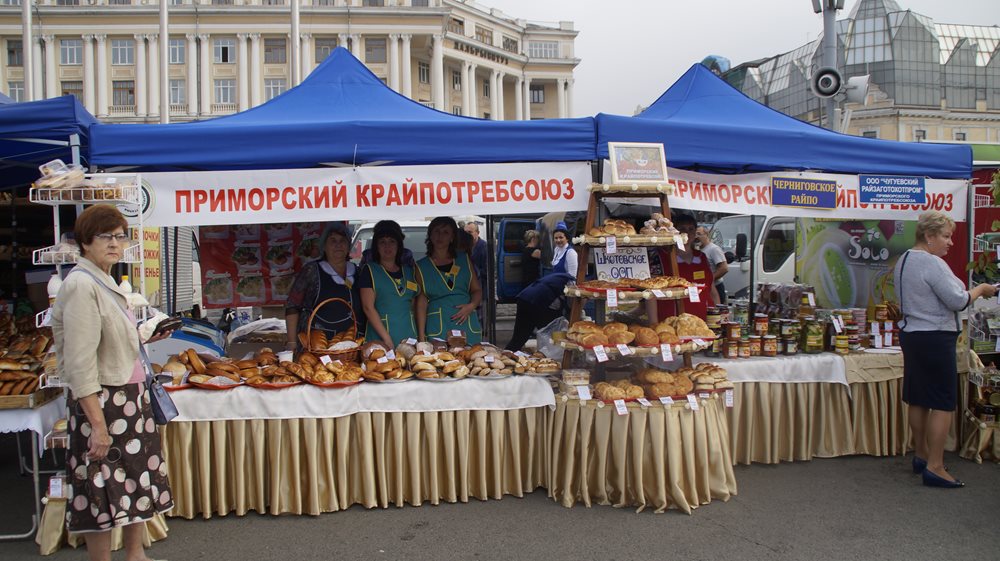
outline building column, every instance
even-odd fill
[[[566,117],[571,118],[573,114],[573,108],[572,99],[574,79],[567,79],[566,92]]]
[[[440,111],[444,111],[444,70],[443,35],[435,33],[432,37],[433,48],[432,53],[431,78],[432,100],[435,108]]]
[[[491,70],[490,75],[490,110],[491,120],[499,120],[499,105],[498,103],[499,89],[498,85],[499,71],[495,70]]]
[[[300,74],[300,83],[306,79],[313,69],[314,66],[313,57],[314,50],[312,44],[312,34],[302,34],[302,37],[300,53],[301,69]]]
[[[260,33],[250,33],[251,47],[250,86],[251,100],[250,98],[251,108],[260,105],[262,97],[262,76],[263,72],[262,61],[262,50],[261,37]]]
[[[350,34],[351,51],[354,56],[359,60],[363,60],[363,51],[361,43],[361,34]]]
[[[33,53],[31,63],[33,70],[31,74],[32,80],[32,86],[33,94],[32,101],[44,99],[43,92],[43,85],[44,79],[42,69],[43,65],[42,44],[41,38],[35,37],[32,41],[32,49]]]
[[[504,85],[505,73],[499,71],[497,81],[497,120],[505,120],[505,87]]]
[[[400,75],[399,68],[399,34],[388,34],[388,84],[391,89],[398,92],[400,89],[399,79]]]
[[[523,96],[524,109],[523,120],[531,120],[531,97],[530,95],[531,81],[530,77],[525,76],[523,82],[523,92],[521,92]]]
[[[212,48],[209,34],[198,34],[200,46],[200,100],[199,110],[201,116],[207,116],[211,115],[212,95],[211,70],[212,62]]]
[[[239,111],[246,111],[250,106],[250,96],[249,92],[250,88],[250,83],[248,78],[250,61],[248,55],[248,49],[247,42],[249,35],[245,33],[236,34],[238,46],[238,86]]]
[[[468,72],[469,76],[469,87],[466,95],[468,96],[469,116],[479,118],[478,111],[478,88],[477,71],[478,65],[474,63],[470,63]]]
[[[147,34],[149,53],[149,62],[148,66],[149,80],[149,91],[148,96],[149,102],[148,109],[148,113],[150,117],[158,118],[160,114],[160,73],[159,48],[158,41],[159,34]]]
[[[96,83],[94,53],[94,34],[82,35],[83,45],[83,72],[84,76],[83,81],[84,88],[83,95],[85,108],[93,115],[97,115],[95,89]]]
[[[186,80],[187,112],[189,116],[193,117],[197,116],[198,110],[198,78],[197,67],[198,53],[196,40],[198,35],[192,34],[186,34],[185,37],[187,41],[185,55],[187,75]]]
[[[467,61],[461,61],[462,66],[461,75],[462,105],[462,116],[471,116],[471,108],[469,91],[470,89],[469,71],[471,64]]]
[[[402,41],[401,60],[401,93],[407,97],[412,99],[412,72],[411,45],[412,34],[401,34]]]
[[[146,46],[144,34],[133,34],[135,41],[135,61],[136,75],[134,93],[135,91],[135,109],[137,117],[146,117],[147,113],[147,105],[146,92],[147,88],[146,65]]]
[[[96,49],[96,67],[97,99],[96,108],[97,110],[96,117],[108,117],[108,85],[107,49],[106,34],[96,34],[95,38],[97,42]]]
[[[515,120],[524,120],[523,101],[523,82],[521,76],[515,76],[514,86],[515,116]]]
[[[56,43],[53,35],[43,35],[41,38],[45,46],[45,97],[48,98],[58,97],[60,92],[57,81],[57,70],[55,52],[58,48],[54,47]]]
[[[556,80],[556,90],[557,112],[558,118],[565,118],[565,96],[564,92],[565,88],[565,79],[560,78]]]

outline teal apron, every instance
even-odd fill
[[[412,311],[412,303],[418,292],[413,269],[405,264],[402,268],[403,275],[401,279],[395,279],[380,265],[373,262],[368,262],[368,271],[371,276],[375,299],[374,305],[382,323],[395,345],[409,338],[418,338]],[[369,322],[365,335],[366,341],[380,341],[381,339],[374,327]]]
[[[470,300],[470,290],[472,275],[472,266],[467,253],[459,253],[449,273],[443,274],[428,256],[417,262],[417,266],[423,279],[425,295],[428,301],[425,334],[429,338],[447,339],[453,330],[459,330],[466,338],[467,343],[471,345],[480,343],[482,338],[481,329],[477,315],[474,310],[461,325],[450,318],[458,311],[458,306],[468,304]]]

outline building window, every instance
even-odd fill
[[[112,105],[119,107],[135,106],[135,83],[131,80],[125,81],[112,81],[113,88]]]
[[[132,1],[130,0],[109,0],[108,3],[110,5],[131,5]]]
[[[83,100],[83,81],[63,81],[61,84],[61,95],[74,95],[82,104]]]
[[[453,105],[452,113],[455,115],[462,115],[462,106],[456,105],[454,107]]]
[[[559,49],[558,42],[554,41],[531,41],[528,45],[528,56],[532,58],[540,58],[553,59],[558,58],[558,53]]]
[[[531,85],[529,89],[530,99],[531,104],[545,104],[545,93],[544,86],[540,85]]]
[[[386,63],[386,38],[365,38],[365,63]]]
[[[334,6],[335,4],[335,0],[313,0],[312,5],[317,6]]]
[[[414,7],[429,7],[429,0],[411,0],[411,6]]]
[[[286,91],[287,87],[286,79],[282,78],[276,78],[274,79],[265,79],[265,99],[270,100],[280,95]]]
[[[186,103],[186,83],[184,79],[171,79],[169,82],[169,103],[172,105],[182,105]]]
[[[315,39],[315,59],[317,62],[321,62],[327,58],[338,45],[338,39],[329,37],[321,37]]]
[[[868,130],[862,132],[862,137],[867,138],[877,139],[878,137],[878,131],[874,130]]]
[[[112,57],[112,65],[130,65],[134,64],[134,54],[135,42],[131,39],[115,39],[111,41]]]
[[[966,133],[964,132],[955,132],[954,135],[954,140],[963,142],[966,141]]]
[[[286,52],[286,43],[284,38],[268,38],[264,40],[264,62],[267,64],[285,64],[287,59]]]
[[[461,71],[453,71],[453,90],[457,91],[461,91],[462,87],[462,75]]]
[[[430,68],[428,63],[418,62],[418,79],[421,84],[430,84]]]
[[[488,112],[484,112],[483,115],[483,119],[487,119],[487,120],[491,118],[491,114]]]
[[[23,57],[22,40],[7,40],[7,65],[10,67],[19,67],[23,66]]]
[[[234,5],[234,0],[211,0],[211,4],[214,5]]]
[[[214,84],[215,94],[215,102],[218,104],[228,104],[235,103],[235,81],[231,79],[216,79]]]
[[[363,0],[362,6],[369,7],[384,7],[385,3],[384,0]]]
[[[186,47],[184,39],[169,39],[169,64],[184,64],[186,55]]]
[[[278,6],[282,6],[285,5],[285,0],[262,0],[262,5]]]
[[[13,81],[8,83],[8,96],[16,102],[20,102],[24,100],[24,81]]]
[[[475,30],[475,36],[476,40],[486,44],[492,45],[493,41],[493,30],[482,26],[476,25]]]
[[[482,96],[486,98],[490,98],[490,79],[484,79],[482,83]]]
[[[235,39],[216,39],[214,42],[214,61],[216,64],[231,63],[236,63]]]
[[[80,0],[56,0],[55,4],[58,6],[76,6],[80,5]],[[16,4],[20,6],[20,1]]]
[[[452,33],[460,35],[464,35],[465,31],[465,23],[461,18],[451,17],[448,22],[447,30]]]
[[[506,36],[503,36],[502,43],[502,48],[506,51],[513,53],[518,53],[519,43],[517,39]]]
[[[914,132],[914,138],[917,142],[918,141],[926,140],[927,136],[927,134],[926,130],[922,129],[915,129]]]
[[[82,40],[78,39],[64,39],[60,41],[60,64],[65,65],[80,65],[82,62]]]

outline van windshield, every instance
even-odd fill
[[[739,216],[730,216],[723,218],[716,222],[710,234],[712,242],[719,246],[725,252],[731,252],[735,253],[737,235],[741,233],[747,235],[748,247],[753,243],[750,230],[750,216],[746,215]],[[759,236],[766,220],[764,216],[755,216],[755,233]]]
[[[404,247],[408,249],[413,253],[414,261],[421,259],[426,255],[426,240],[427,232],[426,227],[410,226],[402,227],[404,235]],[[350,259],[356,262],[360,261],[361,256],[363,251],[370,248],[373,234],[373,228],[363,228],[357,232],[350,254]]]

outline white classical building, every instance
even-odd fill
[[[17,0],[0,0],[0,43],[7,56],[0,56],[0,89],[19,102],[72,94],[78,96],[89,111],[103,120],[115,122],[156,122],[160,120],[161,65],[167,64],[169,121],[185,121],[243,111],[277,96],[300,81],[337,46],[346,47],[389,86],[401,94],[445,112],[491,119],[534,119],[572,116],[573,70],[580,61],[574,54],[575,31],[572,22],[545,24],[516,19],[468,0],[169,0],[169,37],[160,37],[158,0],[33,0],[29,16]],[[298,20],[294,26],[290,1],[298,1]],[[297,28],[297,53],[292,49],[292,28]],[[160,56],[161,41],[167,41],[167,60]]]

